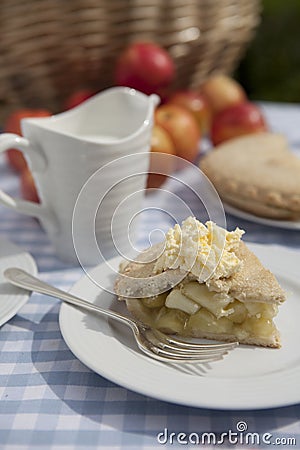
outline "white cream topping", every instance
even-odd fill
[[[244,232],[238,228],[230,232],[210,221],[204,224],[200,222],[194,217],[189,217],[183,222],[181,227],[177,224],[167,232],[165,239],[165,247],[163,252],[157,261],[154,270],[158,273],[167,269],[180,269],[189,273],[200,283],[202,283],[210,279],[217,279],[230,276],[239,268],[241,263],[234,251],[237,247]]]

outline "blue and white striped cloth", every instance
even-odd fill
[[[0,329],[0,450],[51,449],[56,450],[79,449],[86,450],[90,448],[144,450],[164,447],[157,441],[157,434],[166,428],[175,433],[212,432],[219,434],[224,431],[235,430],[237,422],[246,421],[249,431],[260,433],[270,433],[283,439],[296,438],[296,444],[285,448],[300,448],[300,405],[261,411],[220,411],[180,406],[146,397],[120,387],[94,373],[77,360],[63,341],[58,324],[59,301],[33,294],[27,304],[7,323]],[[28,251],[35,259],[42,279],[67,291],[82,275],[82,270],[59,261],[37,221],[28,217],[22,216],[0,206],[0,236],[12,241]],[[263,104],[272,129],[287,134],[292,147],[300,146],[300,108],[296,106]],[[245,221],[239,220],[238,225],[246,231],[245,240],[263,243],[275,243],[298,249],[300,258],[300,232],[268,227]],[[138,243],[140,247],[146,246],[153,230],[159,223],[159,229],[165,231],[172,223],[158,212],[144,217],[141,225]],[[18,177],[10,171],[1,156],[0,163],[0,186],[14,195],[18,195]],[[198,203],[183,190],[182,195],[196,216],[202,215]],[[145,199],[145,206],[157,205],[165,201],[159,193],[154,202],[153,197]],[[268,445],[263,443],[258,447],[248,445],[240,446],[222,444],[221,448],[262,448]],[[173,211],[178,221],[186,216],[185,211],[177,207]],[[237,225],[236,218],[227,216],[227,225],[230,230]],[[173,448],[183,448],[183,444],[164,445]]]

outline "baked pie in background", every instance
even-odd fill
[[[280,220],[300,220],[300,159],[289,149],[287,140],[283,135],[270,133],[258,133],[236,138],[221,144],[204,156],[200,162],[200,168],[212,183],[223,201],[233,206],[258,216]]]

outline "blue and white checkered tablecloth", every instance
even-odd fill
[[[144,450],[163,447],[157,440],[157,434],[166,427],[172,432],[210,432],[219,433],[230,430],[236,430],[236,422],[245,421],[249,430],[259,433],[270,433],[283,439],[279,448],[300,448],[300,405],[257,411],[220,411],[180,406],[146,397],[120,387],[94,373],[77,360],[63,341],[58,324],[59,301],[33,293],[27,304],[0,330],[0,450],[85,449],[91,448]],[[82,270],[59,261],[37,221],[0,206],[0,236],[6,238],[22,247],[35,258],[42,279],[67,291],[82,275]],[[246,230],[245,241],[280,244],[298,249],[300,262],[300,232],[264,226],[227,216],[228,229],[238,225]],[[299,106],[264,104],[264,108],[273,130],[285,133],[293,148],[300,147],[300,110]],[[6,166],[3,156],[0,160],[0,186],[8,192],[18,196],[18,177]],[[156,222],[155,215],[145,220],[140,230],[139,244],[145,247],[149,235]],[[262,444],[258,447],[223,444],[221,448],[260,448],[268,446]],[[193,448],[198,446],[179,444],[167,444],[172,448]],[[282,445],[289,436],[296,439],[296,445]],[[190,199],[191,210],[197,215],[197,206]],[[161,222],[158,227],[166,230],[170,224]],[[154,200],[150,197],[144,201],[149,206]],[[158,195],[155,202],[161,201]],[[182,218],[177,210],[177,217]]]

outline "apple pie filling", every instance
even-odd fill
[[[242,340],[247,339],[253,336],[267,339],[276,333],[276,328],[272,319],[277,315],[278,309],[277,305],[259,302],[242,302],[228,295],[209,291],[206,284],[200,284],[196,281],[190,281],[177,286],[169,291],[154,297],[139,299],[125,299],[129,310],[134,309],[137,317],[146,324],[153,326],[160,330],[171,334],[175,333],[185,336],[199,336],[199,330],[206,335],[233,335]]]

